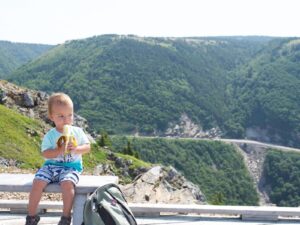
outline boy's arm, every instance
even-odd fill
[[[63,154],[64,154],[65,149],[65,145],[60,145],[62,146],[59,146],[54,149],[49,149],[45,150],[42,152],[42,156],[46,158],[55,158],[60,155]]]
[[[85,144],[78,146],[74,147],[71,143],[70,147],[67,147],[75,154],[85,154],[90,152],[90,144],[88,143],[89,144]]]

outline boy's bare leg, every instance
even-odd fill
[[[73,202],[75,194],[75,190],[74,185],[72,181],[62,181],[60,185],[62,190],[63,206],[63,216],[68,217],[72,216],[71,215],[71,212],[73,204]]]
[[[36,215],[38,206],[39,203],[44,189],[47,185],[48,184],[46,181],[40,180],[36,180],[36,178],[33,182],[31,191],[29,196],[28,213],[29,216],[33,216]]]

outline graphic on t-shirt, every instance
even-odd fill
[[[71,143],[75,148],[78,145],[76,140],[74,136],[71,132],[70,125],[64,125],[63,129],[63,133],[62,134],[59,138],[57,142],[57,146],[59,147],[63,145],[67,148],[68,144]],[[73,160],[72,155],[70,152],[70,150],[68,149],[65,149],[64,154],[64,160],[65,162],[69,162]]]

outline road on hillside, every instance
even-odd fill
[[[221,141],[224,142],[229,143],[244,144],[242,143],[249,144],[258,145],[262,147],[269,148],[274,148],[286,151],[295,151],[300,152],[300,149],[298,148],[289,147],[285,146],[277,145],[274,144],[261,142],[253,140],[243,139],[231,139],[213,138],[212,139],[206,138],[192,138],[174,137],[164,137],[146,136],[138,136],[136,137],[144,138],[155,138],[172,139],[176,139],[201,140]],[[127,136],[130,137],[134,137],[136,136]]]
[[[215,140],[219,140],[225,142],[233,143],[244,144],[242,143],[249,144],[258,145],[267,148],[276,148],[281,150],[290,151],[296,151],[300,152],[300,149],[291,147],[284,146],[278,145],[267,143],[265,143],[257,141],[244,139],[213,139]]]

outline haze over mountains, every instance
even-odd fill
[[[296,38],[250,37],[164,38],[152,38],[132,36],[104,35],[80,40],[74,40],[61,45],[55,46],[38,58],[20,67],[11,73],[8,72],[0,77],[27,87],[48,92],[63,91],[67,93],[74,99],[76,111],[87,119],[92,127],[98,131],[103,130],[116,134],[166,135],[168,129],[173,128],[185,121],[179,121],[184,114],[201,131],[207,131],[218,128],[222,136],[236,138],[250,138],[292,146],[300,146],[299,122],[300,118],[299,83],[299,69],[300,41]]]

